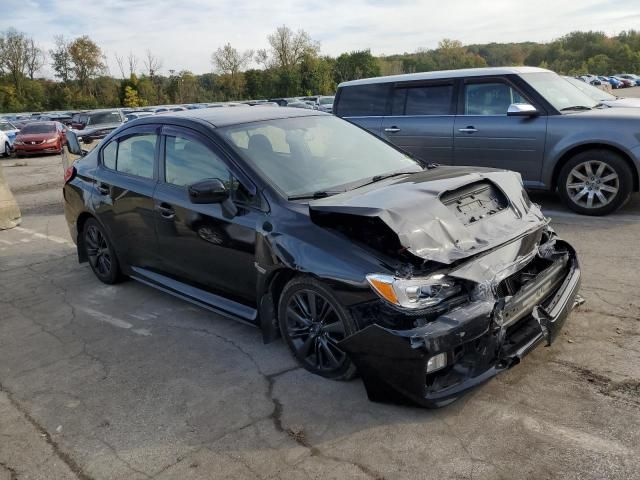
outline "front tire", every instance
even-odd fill
[[[121,274],[119,264],[114,249],[103,228],[95,219],[91,218],[86,221],[83,230],[83,245],[92,270],[98,279],[106,284],[113,284],[118,283],[121,279]]]
[[[306,277],[297,277],[290,281],[284,288],[279,300],[278,309],[278,317],[281,333],[293,354],[306,370],[318,375],[335,380],[350,380],[356,376],[356,367],[346,353],[337,347],[337,343],[356,331],[355,324],[349,313],[329,288],[317,280]]]
[[[5,143],[4,147],[4,151],[3,156],[6,157],[10,157],[11,153],[11,148],[9,143]]]
[[[595,216],[606,215],[620,208],[629,200],[633,186],[632,173],[626,162],[616,153],[606,150],[589,150],[573,156],[561,169],[558,181],[558,188],[560,196],[568,207],[578,213]]]

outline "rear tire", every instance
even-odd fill
[[[296,358],[306,370],[318,375],[335,380],[350,380],[356,376],[356,367],[348,356],[337,347],[337,343],[356,331],[355,323],[346,308],[342,305],[329,288],[320,282],[310,277],[295,277],[284,287],[278,303],[278,319],[282,336]]]
[[[629,200],[633,186],[632,172],[628,165],[620,155],[607,150],[588,150],[572,157],[561,169],[558,181],[558,191],[565,204],[574,211],[581,214],[596,216],[606,215],[620,208]]]
[[[92,270],[98,279],[106,284],[114,284],[119,282],[122,278],[121,272],[115,251],[106,233],[101,225],[94,218],[90,218],[85,222],[83,230],[83,245]]]

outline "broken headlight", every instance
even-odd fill
[[[455,283],[453,279],[442,274],[435,274],[428,277],[417,277],[409,279],[404,279],[382,274],[371,274],[366,277],[369,283],[377,294],[390,303],[398,307],[410,309],[422,309],[431,307],[461,292],[461,286]]]

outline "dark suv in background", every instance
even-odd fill
[[[87,144],[103,138],[114,130],[127,120],[121,110],[117,109],[110,109],[108,110],[97,110],[86,112],[82,112],[74,114],[71,121],[72,128],[77,131],[78,139]]]
[[[350,81],[339,84],[334,105],[334,113],[361,126],[423,160],[443,164],[494,167],[520,172],[526,188],[557,191],[572,210],[589,215],[605,215],[621,207],[638,188],[638,173],[640,169],[640,109],[617,109],[600,104],[551,71],[530,67],[488,68],[419,73]]]

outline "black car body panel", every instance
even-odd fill
[[[578,295],[580,268],[573,248],[557,238],[537,206],[529,201],[518,174],[498,170],[457,167],[426,168],[420,172],[387,179],[351,191],[312,201],[289,201],[237,156],[217,131],[218,126],[274,119],[329,115],[301,109],[263,108],[257,109],[204,109],[133,120],[105,137],[99,146],[74,163],[75,175],[64,185],[65,215],[81,261],[87,261],[81,233],[86,218],[96,218],[112,239],[125,275],[202,306],[261,327],[266,342],[278,337],[277,312],[278,297],[286,281],[297,275],[308,275],[328,286],[352,316],[358,330],[339,344],[359,369],[371,400],[405,399],[427,406],[441,406],[466,390],[514,364],[536,344],[553,339]],[[160,173],[166,135],[184,128],[212,148],[253,199],[235,199],[228,204],[193,204],[185,190],[163,183]],[[388,304],[369,286],[367,275],[378,272],[404,279],[430,274],[443,271],[464,287],[458,295],[429,310],[405,311]],[[145,180],[110,170],[101,163],[102,150],[114,139],[124,138],[136,131],[158,133],[153,178]],[[424,364],[437,353],[446,353],[447,367],[427,376]]]

